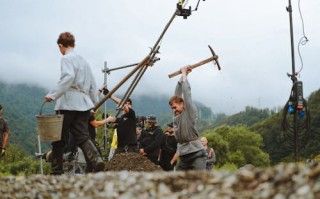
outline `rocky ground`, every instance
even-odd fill
[[[271,198],[278,199],[316,199],[320,198],[320,163],[300,164],[291,163],[289,164],[281,164],[268,168],[256,168],[248,166],[231,173],[226,171],[198,172],[193,171],[187,172],[165,172],[158,169],[160,168],[145,159],[135,155],[128,155],[131,157],[125,161],[128,154],[115,157],[121,159],[121,163],[115,159],[106,164],[107,171],[93,174],[79,175],[43,176],[44,175],[22,176],[13,176],[0,178],[0,198],[89,198],[110,198],[129,199],[133,198],[144,199],[162,198],[171,199],[209,199],[213,198],[218,199],[242,199],[246,198],[259,199]],[[142,171],[144,166],[148,167],[150,170]],[[132,160],[135,160],[135,164],[130,166]],[[122,168],[126,170],[119,171]]]

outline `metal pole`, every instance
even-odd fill
[[[294,40],[293,29],[292,10],[291,0],[288,0],[289,4],[287,8],[287,10],[289,13],[290,31],[291,50],[292,69],[292,72],[291,79],[294,85],[297,81],[295,69],[295,63],[294,44]],[[297,125],[298,111],[295,106],[294,115],[293,125],[294,135],[294,158],[295,162],[297,162],[299,161],[298,152],[298,132]],[[294,96],[296,99],[296,92],[293,93],[295,93]]]
[[[289,0],[289,7],[288,5],[287,10],[289,13],[290,29],[291,45],[291,50],[292,66],[292,77],[291,77],[294,84],[297,81],[295,77],[295,60],[294,47],[294,43],[293,28],[292,11],[292,9],[291,0]]]
[[[104,124],[104,130],[103,145],[103,149],[106,150],[107,138],[108,127],[107,124]],[[106,119],[107,115],[107,104],[105,101],[104,106],[104,119]],[[104,84],[107,85],[107,75],[109,75],[105,72],[104,75]],[[106,70],[108,70],[107,65],[107,61],[105,61],[104,64],[104,71],[108,71]]]
[[[130,96],[140,80],[142,76],[146,70],[148,66],[144,66],[139,70],[138,74],[135,77],[135,78],[128,89],[127,90],[124,96],[121,100],[121,102],[118,108],[119,109],[116,115],[117,118],[120,113],[126,101]]]
[[[117,113],[117,117],[118,116],[125,102],[130,96],[136,86],[138,82],[141,78],[144,73],[146,71],[148,63],[154,59],[156,54],[157,54],[160,47],[159,44],[163,37],[166,32],[174,19],[178,10],[176,9],[169,21],[166,25],[164,29],[160,35],[158,39],[154,45],[151,51],[147,57],[149,57],[149,62],[148,60],[144,66],[143,64],[142,67],[146,66],[144,67],[146,68],[140,69],[142,70],[138,73],[143,74],[141,75],[137,74],[136,78],[135,78],[137,82],[133,81],[133,82],[130,86],[126,92],[126,94],[121,100],[121,105],[118,107],[119,109]]]
[[[41,145],[40,136],[38,133],[38,149],[40,156],[39,155],[40,166],[40,170],[42,176],[43,174],[43,167],[41,155],[42,155],[41,149]]]
[[[131,84],[127,90],[125,94],[121,100],[121,102],[118,108],[119,108],[118,113],[117,111],[116,118],[119,115],[126,101],[131,95],[133,91],[142,77],[146,70],[147,70],[148,66],[149,65],[146,65],[141,68],[140,69],[138,73],[135,77]],[[159,45],[150,59],[153,60],[155,57],[156,53],[156,51],[157,53],[160,47]]]
[[[151,51],[135,68],[121,81],[116,85],[114,89],[113,89],[95,106],[94,110],[96,111],[102,104],[103,103],[117,90],[139,69],[142,67],[147,66],[152,60],[157,52],[157,49],[159,49],[159,46],[158,46],[164,35],[171,24],[176,15],[176,13],[178,10],[177,8],[167,24],[166,25],[160,36],[154,45]],[[122,99],[122,101],[125,100],[127,99]],[[131,96],[126,96],[129,97]],[[122,108],[121,106],[120,108]]]
[[[147,64],[148,61],[150,56],[149,55],[143,59],[144,60],[140,62],[138,66],[137,66],[127,75],[110,91],[109,92],[108,94],[104,96],[102,100],[95,106],[94,111],[96,111],[109,97],[110,99],[110,96],[124,84],[138,69]]]

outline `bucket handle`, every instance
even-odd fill
[[[46,100],[41,106],[39,113],[40,117],[42,114],[42,110],[46,102]],[[59,111],[58,109],[57,114],[60,115],[60,110]]]
[[[39,112],[39,115],[42,115],[42,110],[44,106],[44,104],[47,102],[45,101],[42,105]]]

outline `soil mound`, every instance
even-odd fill
[[[156,165],[147,158],[137,153],[122,153],[114,156],[111,160],[106,163],[106,171],[120,171],[124,170],[131,171],[144,171],[151,172],[158,171],[162,171],[161,167],[157,165]]]

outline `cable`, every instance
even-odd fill
[[[300,4],[301,0],[299,0],[298,3],[298,7],[301,20],[302,26],[303,35],[298,44],[298,54],[301,62],[301,66],[299,70],[296,74],[298,74],[302,71],[303,67],[303,59],[301,55],[300,48],[300,46],[305,45],[306,45],[309,40],[308,39],[306,36],[305,31],[305,27],[303,18],[301,10],[301,6]]]
[[[306,100],[304,98],[303,101],[303,109],[299,109],[297,108],[296,99],[297,99],[296,92],[294,87],[293,85],[291,92],[291,94],[283,109],[281,127],[282,125],[283,135],[286,138],[285,145],[288,149],[295,149],[299,151],[304,147],[308,140],[308,136],[310,128],[310,113],[308,105]],[[296,117],[298,118],[293,118]],[[296,127],[296,132],[295,130]]]
[[[298,7],[299,11],[302,24],[303,32],[304,37],[307,39],[307,42],[308,40],[305,35],[304,21],[302,15],[300,3],[302,1],[300,0],[298,2]]]

